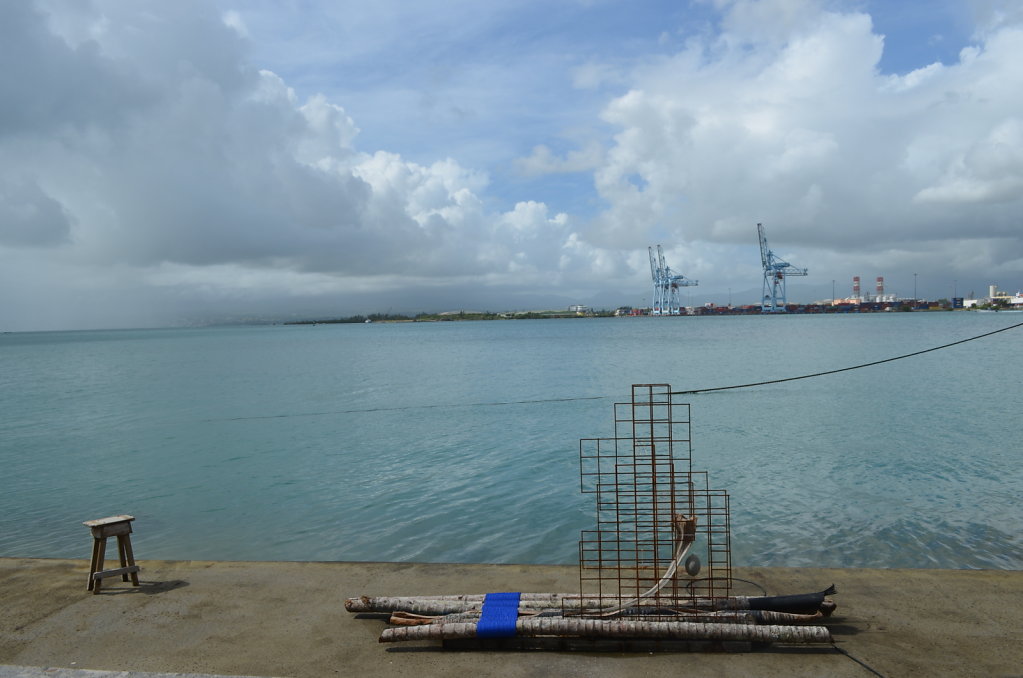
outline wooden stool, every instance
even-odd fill
[[[91,528],[94,539],[88,584],[88,589],[97,595],[100,591],[102,579],[111,576],[121,575],[124,582],[128,582],[130,577],[133,586],[140,586],[137,574],[140,568],[136,566],[130,541],[131,523],[135,518],[130,515],[120,515],[89,521],[82,523]],[[103,570],[106,550],[107,538],[117,536],[120,568],[107,570]]]

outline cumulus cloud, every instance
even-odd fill
[[[437,284],[477,275],[492,283],[520,282],[523,275],[556,279],[558,243],[567,238],[565,215],[548,215],[546,205],[525,202],[505,214],[486,210],[479,194],[487,188],[488,176],[443,158],[425,167],[388,151],[364,152],[354,147],[359,130],[342,106],[317,93],[302,102],[279,76],[246,63],[243,20],[232,12],[218,17],[206,3],[98,3],[91,8],[53,3],[4,3],[0,45],[9,68],[0,84],[0,153],[0,245],[8,257],[16,247],[68,246],[65,256],[79,267],[116,265],[138,270],[139,284],[163,288],[177,286],[201,297],[290,291],[310,295],[357,291],[374,278],[386,289],[392,281],[431,279]]]
[[[630,92],[613,100],[604,111],[605,120],[619,128],[605,165],[596,172],[596,187],[611,206],[598,218],[600,242],[620,247],[629,228],[651,233],[666,227],[675,240],[719,242],[750,238],[750,227],[756,220],[772,221],[791,246],[879,251],[913,247],[921,240],[938,240],[949,250],[1019,232],[1021,207],[1020,113],[1023,108],[1023,25],[1002,21],[975,47],[964,49],[958,64],[936,64],[902,75],[883,76],[878,67],[885,41],[874,29],[869,15],[853,11],[829,11],[808,0],[742,1],[718,3],[726,10],[721,34],[694,39],[681,52],[637,70]],[[722,223],[744,223],[745,231],[720,227]]]

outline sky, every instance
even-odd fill
[[[288,0],[0,0],[0,331],[176,326],[258,319],[334,318],[359,314],[649,305],[652,292],[647,248],[661,244],[670,268],[699,283],[684,290],[687,304],[758,303],[762,279],[756,223],[763,223],[774,254],[810,273],[788,281],[788,301],[799,303],[850,295],[852,276],[861,276],[865,292],[883,275],[888,293],[934,299],[1023,288],[1023,5],[1015,0],[487,0],[348,1]]]

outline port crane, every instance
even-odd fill
[[[654,288],[651,310],[651,315],[681,315],[681,305],[678,291],[679,287],[697,286],[698,282],[687,278],[683,275],[675,273],[665,262],[662,247],[658,243],[655,254],[653,247],[648,247],[651,272]]]
[[[759,222],[757,226],[763,267],[762,313],[781,313],[786,312],[786,278],[790,276],[806,276],[809,270],[797,268],[779,258],[769,249],[763,225]]]

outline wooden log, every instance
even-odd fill
[[[804,614],[781,612],[753,610],[754,611],[743,612],[756,618],[758,623],[765,624],[791,625],[812,624],[818,622],[827,615],[821,612],[813,614]]]
[[[388,601],[423,601],[476,603],[482,605],[486,594],[447,594],[443,595],[393,596],[363,596],[346,599],[345,606],[349,611],[366,612],[371,610],[361,608],[365,606],[371,606],[393,604]],[[520,596],[520,601],[559,601],[563,599],[580,599],[579,593],[538,593],[522,592]]]
[[[652,610],[630,609],[625,616],[626,620],[663,622],[668,621],[680,621],[710,623],[752,624],[805,625],[819,622],[825,615],[819,612],[811,615],[765,611],[731,611],[679,612],[676,617],[665,613],[657,614]],[[398,626],[408,626],[460,622],[477,622],[480,616],[479,612],[456,613],[445,615],[421,615],[399,611],[391,614],[387,623]],[[520,611],[520,616],[527,617],[540,614],[536,611]]]
[[[389,613],[400,611],[423,615],[444,615],[465,612],[480,612],[484,597],[480,594],[440,596],[386,597],[363,596],[345,599],[345,607],[348,612]],[[628,602],[635,603],[636,598],[611,596],[596,597],[565,593],[523,593],[520,597],[519,610],[526,611],[561,610],[583,614],[594,613],[606,613],[610,605],[623,609]],[[764,601],[764,597],[733,596],[713,597],[681,597],[659,596],[646,601],[644,605],[683,610],[748,610]],[[823,599],[818,610],[828,616],[836,607],[831,600]]]
[[[367,596],[345,599],[345,609],[350,612],[370,612],[387,613],[399,611],[428,615],[439,615],[480,610],[483,602],[483,595],[468,595],[464,596],[371,597]],[[518,608],[535,610],[554,609],[577,610],[601,610],[607,608],[609,603],[619,605],[636,599],[613,596],[595,597],[581,597],[576,594],[523,594]],[[675,598],[665,596],[654,599],[659,606],[699,609],[730,609],[735,610],[750,609],[746,598],[739,597],[705,598]]]
[[[756,610],[676,611],[661,608],[657,610],[629,609],[620,617],[615,619],[623,621],[647,621],[658,622],[677,621],[715,623],[746,624],[803,625],[818,623],[825,616],[820,613],[809,615]]]
[[[824,626],[802,626],[640,621],[572,618],[560,617],[530,617],[518,619],[515,632],[521,637],[538,637],[542,636],[635,639],[693,640],[800,643],[831,643],[830,631]],[[385,629],[380,636],[380,642],[392,642],[476,638],[476,624],[472,622],[452,622],[417,626],[404,626]]]

